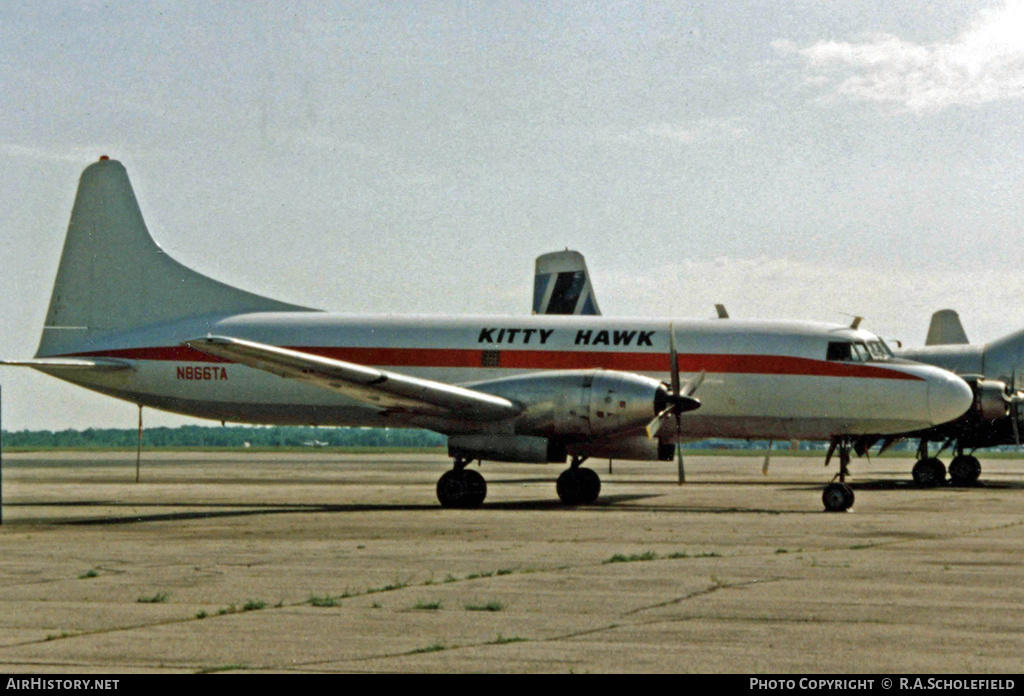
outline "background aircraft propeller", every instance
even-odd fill
[[[1018,389],[1017,386],[1014,367],[1011,371],[1010,381],[1004,394],[1004,398],[1008,404],[1015,444],[1019,451],[1021,448],[1021,441],[1019,429],[1019,421],[1020,417],[1019,406],[1024,399],[1024,391]]]

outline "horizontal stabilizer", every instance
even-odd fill
[[[184,344],[202,352],[253,368],[270,372],[286,378],[298,380],[341,393],[348,397],[384,410],[397,410],[423,415],[454,417],[485,421],[505,419],[517,415],[522,409],[507,399],[466,388],[324,357],[305,352],[228,337],[209,336],[188,341]]]
[[[0,361],[0,365],[19,366],[31,367],[43,370],[90,370],[108,372],[134,369],[133,363],[129,361],[111,358],[36,358],[25,360]]]

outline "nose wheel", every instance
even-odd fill
[[[822,499],[826,511],[831,512],[843,512],[852,507],[854,500],[854,494],[850,486],[844,483],[832,482],[826,486],[823,492]]]
[[[850,453],[852,444],[850,438],[843,436],[838,436],[833,439],[824,462],[827,467],[833,454],[838,448],[839,460],[839,472],[833,481],[826,486],[823,492],[822,499],[826,512],[845,512],[853,506],[854,500],[854,493],[851,487],[845,483],[845,479],[849,472],[848,467],[850,460]]]

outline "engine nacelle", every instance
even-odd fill
[[[540,436],[570,440],[607,437],[644,427],[667,403],[667,390],[659,380],[637,374],[607,370],[596,369],[548,372],[543,374],[519,376],[473,385],[474,389],[505,397],[524,406],[523,412],[515,418],[514,429],[517,434]]]
[[[493,461],[539,463],[564,462],[568,454],[564,445],[545,437],[521,435],[489,434],[470,434],[466,435],[453,435],[448,438],[448,456],[467,459],[482,459]]]
[[[645,436],[635,436],[608,440],[584,441],[568,443],[568,454],[598,458],[650,461],[672,461],[675,457],[675,445],[655,439],[650,439]]]
[[[994,420],[1004,417],[1008,414],[1008,405],[1005,397],[1007,386],[1005,382],[998,380],[993,380],[981,378],[967,380],[974,392],[974,403],[971,409],[984,420]]]

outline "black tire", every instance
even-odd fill
[[[453,469],[442,475],[437,484],[437,496],[442,507],[467,509],[479,507],[485,499],[487,489],[485,480],[478,472],[467,469],[457,470]]]
[[[599,496],[601,488],[601,483],[600,478],[597,473],[588,468],[579,468],[578,471],[581,481],[581,504],[591,504],[596,501]]]
[[[823,492],[822,499],[826,511],[831,512],[844,512],[851,508],[854,502],[854,492],[846,483],[830,483],[825,488]]]
[[[556,491],[563,504],[573,506],[593,503],[599,495],[601,486],[599,477],[593,470],[585,468],[570,468],[562,472],[556,483]]]
[[[953,459],[948,468],[952,486],[970,486],[976,483],[981,473],[981,466],[979,460],[975,457],[971,455],[962,455]]]
[[[915,484],[920,487],[925,488],[935,487],[945,482],[946,472],[945,467],[939,459],[935,458],[927,458],[918,461],[914,466],[912,470],[912,476]]]

